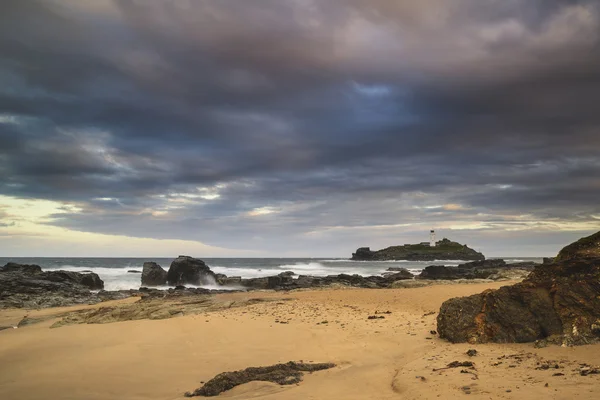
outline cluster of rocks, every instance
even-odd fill
[[[582,344],[600,342],[600,232],[580,240],[564,248],[553,262],[547,260],[545,264],[537,266],[523,282],[495,290],[487,290],[482,293],[466,297],[450,299],[443,303],[437,318],[438,331],[441,337],[454,342],[482,343],[489,342],[521,342],[556,343],[564,345]]]
[[[455,267],[440,265],[432,265],[425,268],[416,278],[419,279],[442,280],[473,279],[487,279],[498,280],[504,278],[517,278],[526,276],[539,264],[532,262],[523,262],[507,264],[503,259],[489,259],[487,260],[482,260],[461,264]]]
[[[304,275],[295,276],[293,272],[287,271],[277,275],[267,277],[246,279],[239,277],[226,277],[222,275],[217,277],[218,283],[227,286],[235,286],[253,289],[264,289],[285,290],[309,288],[323,287],[337,285],[365,288],[386,288],[396,281],[401,280],[413,279],[414,275],[404,268],[382,276],[367,276],[342,274],[320,277]]]
[[[287,290],[325,287],[337,285],[364,288],[391,288],[395,282],[415,279],[414,275],[405,268],[391,267],[383,275],[367,276],[343,274],[324,276],[296,275],[293,271],[288,271],[272,276],[256,278],[243,278],[239,276],[227,276],[223,274],[216,274],[201,260],[186,256],[179,256],[171,265],[167,273],[160,265],[153,262],[144,263],[141,279],[142,285],[157,287],[165,285],[204,285],[209,284],[230,288],[264,290],[268,289],[277,290]],[[481,260],[462,264],[457,267],[452,267],[433,265],[426,268],[415,278],[423,280],[490,279],[494,280],[523,278],[535,267],[535,263],[527,263],[507,264],[503,259]]]
[[[167,285],[174,286],[189,284],[198,286],[216,284],[216,274],[208,267],[204,261],[187,256],[180,256],[172,262],[168,271],[166,271],[159,265],[153,262],[145,262],[143,266],[141,278],[142,285],[155,286]]]
[[[67,271],[43,271],[39,265],[25,265],[13,263],[9,263],[0,269],[0,308],[7,307],[25,307],[30,308],[51,307],[102,301],[97,293],[91,292],[103,289],[104,283],[96,273],[82,273]]]

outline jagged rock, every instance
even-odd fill
[[[548,257],[544,257],[543,260],[543,264],[545,265],[552,264],[554,262],[554,258]]]
[[[497,258],[492,260],[486,260],[478,261],[462,264],[456,267],[451,267],[440,265],[434,265],[426,267],[417,277],[417,279],[440,280],[473,279],[490,279],[494,280],[505,279],[518,279],[527,275],[526,270],[531,271],[538,264],[531,262],[525,262],[508,264],[503,260]]]
[[[286,275],[278,274],[280,275],[267,277],[267,288],[270,289],[280,289],[288,287],[292,285],[294,280],[292,276]]]
[[[87,273],[82,275],[79,283],[87,287],[92,290],[102,290],[104,287],[104,283],[97,274],[93,273]]]
[[[53,282],[57,282],[72,283],[80,285],[92,290],[99,290],[103,289],[104,283],[96,273],[83,273],[59,270],[55,271],[43,271],[33,275],[31,277],[41,280]]]
[[[254,381],[267,381],[283,385],[297,384],[302,380],[303,372],[313,372],[332,368],[336,365],[332,363],[309,364],[305,363],[289,362],[285,364],[279,364],[263,367],[252,367],[237,371],[221,373],[207,382],[200,388],[192,392],[185,393],[185,397],[202,396],[209,397],[216,396],[239,385]]]
[[[301,275],[296,279],[290,276],[280,275],[262,278],[242,279],[239,282],[242,286],[255,289],[265,289],[286,290],[308,288],[321,287],[335,285],[339,285],[366,288],[385,288],[389,287],[395,282],[401,280],[411,280],[415,277],[409,271],[405,270],[382,276],[372,276],[364,277],[360,275],[350,275],[346,274],[332,275],[324,277],[318,277]]]
[[[154,262],[144,262],[142,271],[141,280],[141,285],[158,286],[166,285],[167,281],[167,273],[161,266]]]
[[[424,261],[445,260],[485,260],[484,255],[464,245],[449,240],[445,238],[437,242],[435,247],[428,246],[430,244],[408,244],[400,246],[393,246],[377,251],[373,251],[368,247],[362,247],[352,254],[352,260],[366,261],[371,260],[377,261],[398,260]]]
[[[216,283],[216,279],[215,275],[206,264],[202,260],[186,256],[180,256],[172,262],[167,275],[167,280],[168,284],[173,286],[189,284],[194,285],[207,285]]]
[[[9,262],[4,267],[0,269],[0,272],[13,272],[32,275],[33,274],[41,273],[42,271],[41,267],[37,265],[20,264]]]
[[[600,336],[593,327],[600,322],[600,258],[582,258],[580,259],[569,259],[549,265],[538,265],[523,282],[495,290],[488,290],[476,295],[448,300],[442,304],[437,320],[439,336],[454,342],[483,343],[488,342],[531,342],[551,337],[561,337],[564,344],[582,344],[600,341]]]
[[[282,272],[277,276],[287,277],[291,277],[297,275],[292,271],[284,271],[286,272]]]
[[[142,271],[136,270],[129,270],[126,272],[131,273],[142,273]]]
[[[432,265],[426,267],[417,277],[417,279],[458,279],[463,277],[464,273],[455,267],[447,267],[443,265]]]
[[[68,271],[42,271],[38,265],[22,265],[10,263],[0,270],[0,307],[32,308],[62,306],[77,304],[86,304],[99,302],[101,300],[89,289],[96,290],[102,289],[104,284],[97,274],[91,273],[85,274]]]
[[[585,237],[565,247],[560,251],[554,261],[564,261],[577,258],[587,258],[589,257],[600,258],[600,231],[587,237]]]

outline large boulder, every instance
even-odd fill
[[[144,262],[142,271],[141,280],[142,285],[147,286],[157,286],[166,285],[167,281],[167,272],[161,266],[154,262]]]
[[[456,342],[482,343],[491,342],[529,342],[547,338],[566,345],[600,342],[600,258],[577,258],[544,265],[539,265],[523,282],[495,290],[488,290],[476,295],[448,300],[442,304],[437,320],[440,337]]]
[[[172,262],[167,275],[167,280],[168,284],[173,286],[189,284],[194,285],[201,285],[216,284],[216,276],[204,262],[205,261],[187,256],[180,256]]]
[[[596,258],[600,258],[600,231],[587,237],[585,237],[565,247],[560,251],[554,261],[564,261],[579,258],[586,258],[591,257]]]

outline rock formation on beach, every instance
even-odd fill
[[[554,263],[539,265],[523,282],[495,290],[488,290],[476,295],[448,300],[442,304],[437,320],[440,337],[456,342],[482,343],[489,342],[528,342],[543,340],[567,345],[592,343],[600,341],[600,260],[598,252],[598,240],[600,232],[565,247],[559,254]]]
[[[216,281],[216,276],[205,263],[204,261],[188,256],[180,256],[172,262],[167,275],[167,283],[173,286],[189,284],[194,285],[201,285],[214,284]]]
[[[428,244],[409,244],[398,246],[393,246],[377,251],[373,251],[368,247],[359,248],[356,252],[352,254],[352,260],[363,261],[378,261],[399,260],[422,261],[447,260],[485,260],[484,255],[465,245],[445,239],[436,242],[436,246],[432,247]]]
[[[149,286],[157,286],[166,285],[167,281],[167,272],[161,266],[154,262],[144,262],[142,271],[141,280],[142,285]]]
[[[280,385],[289,385],[296,384],[302,381],[302,376],[305,371],[310,373],[327,369],[334,368],[336,365],[332,363],[318,363],[316,364],[291,362],[283,364],[279,364],[263,367],[252,367],[237,371],[221,373],[208,381],[202,387],[197,389],[193,392],[185,392],[186,397],[202,396],[207,397],[217,396],[223,392],[232,389],[237,386],[243,384],[253,381],[266,381],[276,383]]]
[[[39,265],[25,265],[13,263],[7,263],[0,271],[0,307],[26,307],[31,308],[61,306],[74,304],[89,303],[94,296],[90,290],[103,290],[104,284],[96,273],[80,273],[68,271],[43,271]]]
[[[560,251],[554,261],[562,261],[584,257],[593,257],[600,258],[600,231],[587,237],[582,238],[571,244],[565,247]]]
[[[532,271],[537,264],[533,262],[523,262],[508,264],[503,259],[491,259],[487,260],[477,261],[461,264],[455,267],[453,266],[435,265],[427,266],[415,279],[445,280],[468,279],[495,279],[497,275],[505,275],[510,272],[514,276],[526,276]]]

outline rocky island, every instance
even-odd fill
[[[485,259],[484,255],[465,245],[463,245],[445,238],[436,242],[433,247],[429,243],[409,244],[393,246],[377,251],[373,251],[368,247],[359,248],[356,252],[352,254],[352,260],[361,261],[385,261],[398,260],[421,261],[448,260],[459,260],[476,261]]]

